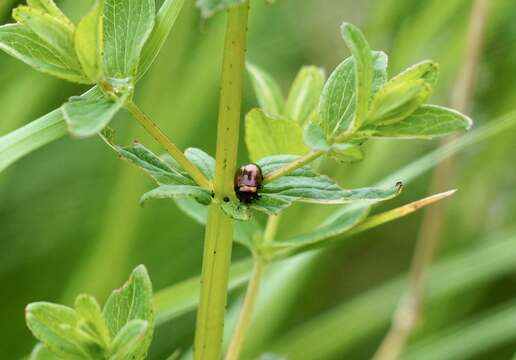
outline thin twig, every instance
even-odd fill
[[[408,289],[398,305],[394,315],[391,327],[374,357],[375,360],[393,360],[398,358],[416,326],[418,321],[422,315],[422,302],[425,288],[426,276],[439,240],[440,234],[444,221],[444,209],[441,203],[425,211],[411,267]],[[477,68],[481,57],[488,7],[488,0],[476,0],[471,11],[466,50],[465,49],[463,65],[456,82],[452,95],[451,105],[460,111],[467,112],[476,79]],[[447,161],[443,162],[435,171],[431,184],[431,192],[434,193],[453,186],[455,167],[451,156]],[[445,142],[455,141],[456,137]]]
[[[283,176],[285,176],[297,169],[307,164],[323,155],[325,151],[319,150],[311,150],[306,154],[287,165],[275,171],[268,175],[264,179],[264,184],[272,181]]]
[[[125,107],[150,135],[167,150],[167,151],[183,168],[193,179],[198,185],[207,189],[212,189],[211,181],[205,177],[203,173],[187,158],[184,154],[167,136],[159,127],[159,126],[150,119],[137,105],[132,102],[128,102]]]

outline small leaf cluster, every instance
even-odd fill
[[[31,303],[26,308],[26,321],[29,328],[34,335],[40,342],[35,348],[31,355],[30,360],[58,359],[67,360],[108,360],[145,359],[153,336],[154,316],[152,298],[153,294],[151,281],[144,266],[139,266],[132,273],[126,284],[121,288],[113,292],[102,309],[94,297],[82,294],[77,297],[73,308],[57,304],[42,302]]]
[[[332,73],[326,81],[323,70],[313,67],[306,67],[302,69],[294,82],[286,101],[276,81],[268,74],[254,65],[248,67],[260,107],[250,112],[246,119],[246,142],[252,160],[276,154],[286,154],[303,155],[308,149],[319,152],[343,162],[363,160],[362,144],[370,138],[378,137],[386,138],[429,139],[450,134],[457,131],[469,129],[472,123],[468,117],[454,110],[426,103],[438,78],[438,65],[430,60],[416,64],[389,80],[387,74],[388,56],[380,51],[372,51],[361,31],[351,24],[344,23],[341,30],[344,41],[351,53]]]
[[[27,5],[21,5],[13,10],[13,18],[18,22],[0,26],[0,49],[29,65],[37,70],[71,82],[95,85],[91,90],[80,96],[73,97],[60,108],[71,134],[77,137],[85,137],[95,135],[104,128],[131,97],[137,80],[141,77],[157,54],[172,24],[182,4],[182,0],[166,1],[157,17],[154,0],[96,0],[87,14],[75,25],[56,5],[53,0],[27,0]]]

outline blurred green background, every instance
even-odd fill
[[[139,195],[152,187],[151,180],[134,167],[122,162],[97,138],[82,140],[65,138],[34,152],[0,174],[0,358],[16,359],[29,353],[35,342],[24,324],[23,308],[27,303],[39,300],[69,303],[79,292],[91,292],[103,300],[110,290],[122,284],[136,263],[148,266],[156,291],[200,273],[203,229],[177,209],[173,202],[152,202],[142,209],[138,203]],[[456,159],[457,177],[451,181],[460,191],[446,203],[445,222],[437,261],[444,261],[437,276],[432,277],[431,297],[423,319],[404,356],[413,359],[510,359],[516,351],[516,126],[463,150]],[[408,271],[422,216],[418,214],[349,239],[328,250],[312,253],[271,269],[244,356],[251,359],[268,350],[288,355],[290,359],[370,359],[387,328],[391,312],[403,289],[399,278]],[[272,6],[253,0],[248,57],[278,78],[286,91],[301,65],[316,64],[330,71],[348,54],[338,32],[341,21],[351,21],[362,28],[373,48],[390,54],[390,76],[417,61],[430,58],[441,63],[441,78],[432,102],[447,106],[451,91],[461,65],[472,0],[279,0]],[[196,146],[213,154],[214,150],[224,15],[202,22],[192,0],[188,1],[161,54],[137,90],[136,102],[151,115],[180,147]],[[491,0],[478,77],[469,113],[478,129],[516,108],[516,5],[513,0]],[[84,89],[41,74],[0,52],[0,135],[9,132],[61,105],[69,96],[81,93]],[[438,146],[439,141],[377,141],[367,144],[366,157],[363,163],[337,167],[331,162],[322,167],[346,186],[368,186]],[[189,314],[157,328],[150,359],[163,359],[177,348],[187,350],[192,341],[194,314]],[[159,150],[130,117],[122,114],[114,122],[119,142],[142,141]],[[298,206],[288,211],[279,233],[300,230],[299,218],[322,219],[326,212],[318,207]],[[383,210],[423,197],[429,192],[430,171],[409,184],[400,198],[382,206]],[[72,19],[79,19],[92,1],[62,0],[57,2]],[[0,0],[1,23],[11,22],[10,11],[19,1]],[[245,95],[245,111],[257,104],[248,83]],[[236,246],[235,259],[247,256],[245,249]],[[245,148],[241,143],[241,162],[246,161]],[[238,303],[238,291],[230,299]]]

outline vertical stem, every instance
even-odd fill
[[[427,273],[432,261],[440,236],[441,229],[444,223],[444,210],[441,204],[437,205],[425,211],[410,271],[409,284],[405,295],[401,300],[394,315],[391,326],[380,347],[375,355],[374,360],[394,360],[398,358],[410,337],[421,315]],[[471,12],[467,43],[465,51],[463,64],[453,90],[451,105],[458,110],[465,112],[473,90],[476,76],[476,70],[480,61],[487,16],[488,0],[475,0]],[[455,172],[452,157],[439,166],[434,173],[431,184],[432,194],[445,188],[449,188]],[[453,139],[445,142],[455,141]]]
[[[245,59],[249,4],[232,7],[228,12],[227,19],[220,100],[216,157],[216,168],[214,182],[215,199],[209,210],[205,236],[201,284],[201,292],[197,320],[194,348],[194,359],[199,360],[213,359],[220,360],[221,354],[224,319],[227,296],[227,289],[232,246],[233,230],[233,221],[223,213],[220,207],[220,203],[234,197],[233,178],[236,168]]]

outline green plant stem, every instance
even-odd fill
[[[264,184],[286,175],[299,168],[313,161],[321,156],[325,153],[323,150],[312,150],[307,153],[301,157],[289,164],[275,171],[268,175],[264,179]]]
[[[224,319],[227,296],[227,291],[233,236],[233,220],[224,214],[219,203],[235,197],[233,186],[233,177],[236,169],[244,72],[249,3],[232,7],[228,12],[227,19],[223,61],[217,137],[216,164],[215,168],[214,189],[215,199],[209,210],[205,236],[201,282],[201,290],[199,307],[197,315],[196,331],[194,345],[194,359],[199,360],[219,360],[221,356]]]
[[[203,174],[166,135],[159,127],[159,126],[150,119],[137,105],[132,102],[126,102],[125,107],[141,125],[156,141],[164,147],[167,151],[183,168],[193,179],[201,187],[212,190],[212,185],[209,179],[206,178]]]
[[[247,332],[251,324],[254,310],[264,270],[266,264],[264,260],[257,256],[254,259],[254,266],[251,278],[247,288],[244,300],[236,326],[232,337],[230,343],[226,357],[226,360],[238,360],[244,343]],[[269,216],[266,226],[263,238],[263,243],[269,243],[275,239],[281,215],[276,216]]]
[[[236,327],[232,337],[226,357],[226,360],[238,360],[242,349],[247,332],[251,324],[253,312],[256,302],[260,286],[265,265],[264,261],[259,258],[255,259],[252,275],[247,288],[244,300]]]

